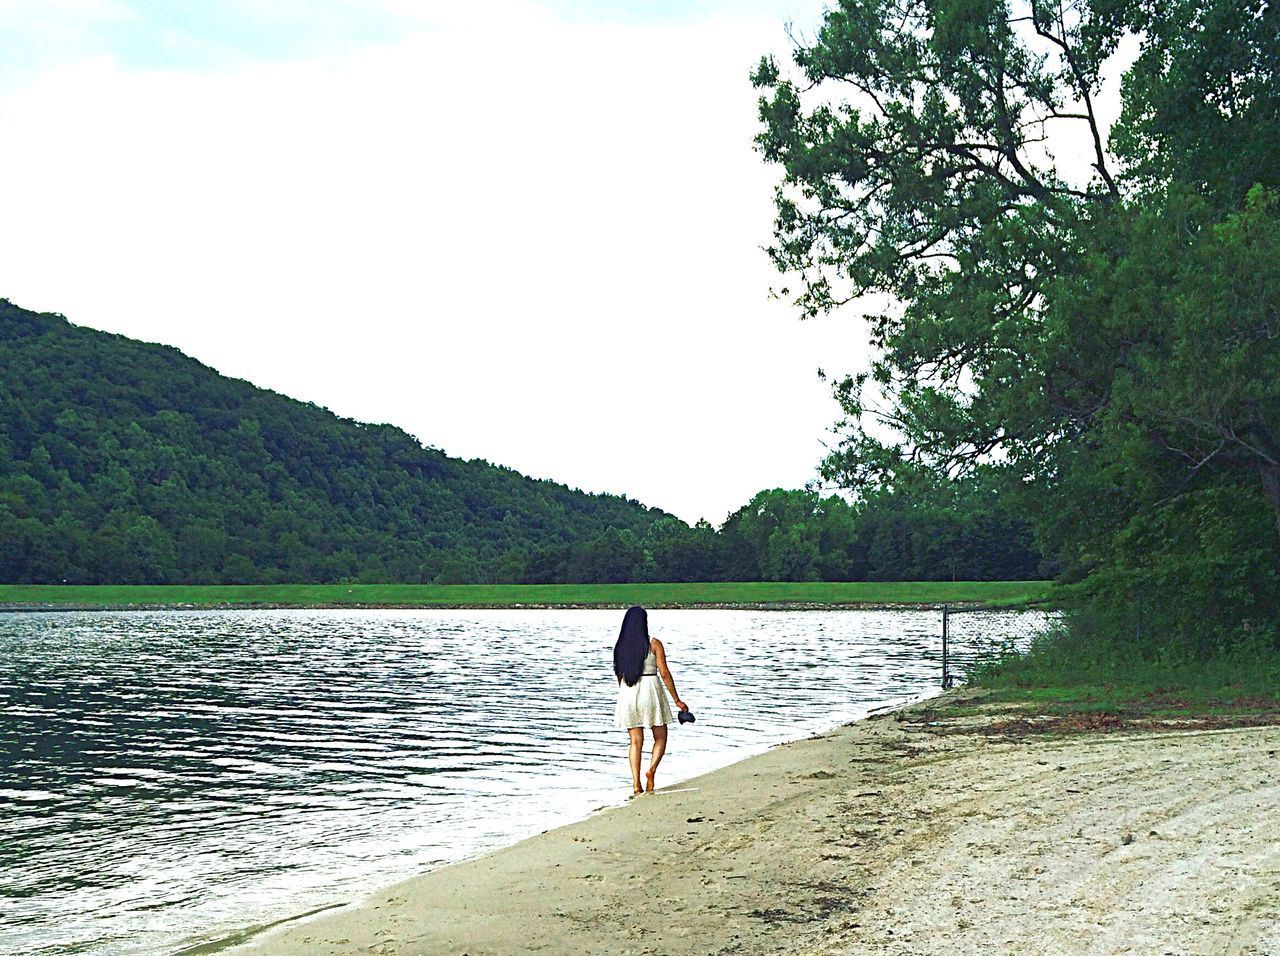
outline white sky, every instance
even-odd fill
[[[0,0],[0,31],[32,39],[0,84],[0,294],[27,308],[61,312],[78,324],[174,345],[220,371],[365,421],[390,422],[455,456],[480,457],[589,490],[622,492],[691,520],[719,521],[763,487],[799,487],[812,477],[837,408],[815,371],[858,369],[866,364],[865,329],[851,317],[803,323],[767,293],[775,278],[761,247],[769,240],[775,175],[751,149],[756,98],[746,74],[763,52],[788,50],[783,24],[817,11],[806,2],[704,3],[667,16],[640,3],[586,7],[518,1],[464,5],[367,0],[275,5],[293,13],[264,27],[246,14],[243,43],[225,22],[214,48],[192,46],[208,25],[156,23],[158,4],[86,0]],[[333,4],[378,26],[369,39],[349,40]],[[267,28],[315,42],[263,43]]]

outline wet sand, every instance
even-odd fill
[[[512,954],[524,952],[638,954],[1089,954],[1279,954],[1280,933],[1280,727],[1140,727],[1119,725],[1067,732],[981,707],[957,708],[955,691],[947,701],[921,704],[799,741],[479,858],[415,877],[353,905],[275,927],[230,951],[249,954]],[[620,786],[628,787],[620,750]]]

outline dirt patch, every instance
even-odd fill
[[[1271,726],[1280,725],[1280,713],[1252,714],[1235,714],[1165,717],[1132,716],[1121,713],[1098,712],[1066,716],[998,720],[979,727],[952,727],[949,732],[1011,737],[1043,734],[1064,735],[1122,733],[1155,733]]]

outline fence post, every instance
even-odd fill
[[[948,639],[949,607],[945,602],[943,605],[942,632],[942,686],[944,690],[950,688],[951,684],[951,678],[949,672],[948,649]]]

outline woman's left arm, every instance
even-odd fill
[[[678,695],[675,684],[666,659],[665,649],[661,641],[655,638],[653,642],[655,656],[659,674],[664,682],[679,710],[683,711],[689,709]]]

